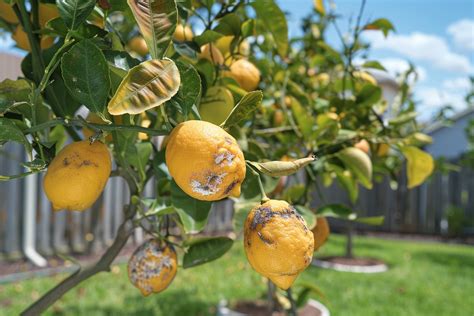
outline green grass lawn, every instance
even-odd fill
[[[474,248],[466,246],[400,241],[393,241],[371,238],[357,237],[355,243],[355,255],[376,257],[384,260],[389,264],[390,270],[384,273],[368,275],[331,271],[310,267],[300,276],[300,280],[312,282],[322,290],[326,297],[323,301],[334,315],[474,315]],[[246,260],[241,243],[237,242],[231,251],[217,261],[198,267],[186,270],[179,270],[176,279],[165,292],[144,298],[140,294],[138,290],[128,283],[125,265],[116,266],[110,274],[104,273],[85,282],[69,293],[50,309],[47,314],[74,315],[206,315],[215,313],[215,305],[223,298],[232,300],[240,298],[250,299],[263,296],[266,288],[264,280],[252,270]],[[19,283],[0,286],[0,315],[16,315],[42,293],[46,291],[65,275],[55,277],[31,279]],[[342,236],[332,235],[328,244],[319,251],[318,256],[343,254],[344,240]]]

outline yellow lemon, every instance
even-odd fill
[[[231,36],[224,36],[218,39],[215,44],[216,46],[221,52],[224,56],[226,56],[230,55],[231,51],[230,52],[232,40],[234,39],[234,36],[230,35]],[[245,40],[244,40],[240,42],[237,53],[242,56],[248,56],[250,52],[250,47],[249,43]]]
[[[12,35],[13,41],[14,39],[18,47],[24,50],[31,52],[31,49],[27,34],[23,29],[22,25],[18,25]],[[40,43],[41,49],[46,49],[52,46],[54,42],[54,38],[52,37],[42,35]]]
[[[244,156],[235,139],[220,127],[208,122],[192,120],[177,125],[171,132],[166,148],[166,161],[170,174],[181,189],[190,196],[199,200],[214,201],[231,196],[238,197],[240,193],[240,187],[245,177],[246,168]]]
[[[292,206],[285,201],[275,200],[270,200],[250,210],[246,220],[244,230],[244,246],[247,257],[254,270],[268,278],[280,288],[286,290],[291,286],[297,277],[311,262],[313,254],[314,242],[313,234],[308,228],[305,221],[296,211]]]
[[[245,59],[239,59],[230,66],[230,72],[226,72],[225,75],[229,76],[235,80],[244,90],[248,91],[252,91],[257,88],[260,81],[260,71],[252,63]]]
[[[312,230],[312,231],[314,238],[314,251],[317,251],[327,240],[329,236],[330,232],[330,230],[328,222],[326,218],[324,217],[318,217],[317,220],[317,224]]]
[[[0,19],[2,19],[10,23],[18,23],[18,20],[16,15],[11,5],[8,4],[0,0]]]
[[[173,37],[175,40],[180,41],[191,41],[193,38],[193,33],[190,27],[187,25],[178,24],[176,27]]]
[[[276,126],[281,126],[285,118],[283,111],[279,109],[278,109],[274,112],[273,117],[273,125]]]
[[[210,122],[214,124],[218,125],[224,122],[232,110],[234,106],[234,99],[231,92],[224,87],[219,86],[215,86],[208,89],[205,97],[201,101],[199,108],[199,112],[203,120]]]
[[[380,143],[377,149],[377,156],[382,157],[384,157],[388,155],[390,148],[390,146],[389,145],[385,143]]]
[[[325,85],[329,84],[330,80],[330,76],[326,73],[321,73],[316,76],[316,78],[317,82],[321,85],[325,86]]]
[[[149,52],[149,50],[147,44],[144,38],[140,36],[135,36],[128,42],[128,46],[130,50],[134,52],[143,57],[147,56]]]
[[[377,81],[376,80],[373,76],[366,72],[362,71],[354,71],[352,74],[354,78],[371,83],[373,85],[377,85]]]
[[[354,145],[354,147],[359,149],[368,154],[370,153],[370,146],[366,139],[362,139]]]
[[[224,58],[222,54],[218,48],[215,45],[211,44],[206,44],[202,46],[201,47],[201,53],[199,54],[199,58],[202,59],[206,59],[217,65],[223,65],[224,63]]]
[[[147,296],[152,293],[158,293],[166,289],[173,280],[177,271],[177,255],[172,245],[162,244],[156,240],[149,240],[138,247],[130,258],[128,264],[128,274],[130,282],[141,291],[143,296]]]
[[[55,18],[59,17],[59,12],[57,6],[52,4],[47,4],[39,2],[39,23],[42,29],[46,24],[47,22]]]
[[[88,208],[97,200],[104,188],[109,177],[111,169],[111,158],[107,146],[100,142],[79,141],[70,144],[63,148],[51,162],[44,178],[44,189],[55,210],[63,209],[72,210],[84,210]]]
[[[151,125],[151,121],[149,119],[145,118],[141,120],[140,126],[143,127],[147,128]],[[138,137],[141,140],[147,140],[149,138],[148,134],[141,132],[139,132]]]

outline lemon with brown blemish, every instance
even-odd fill
[[[286,290],[291,286],[297,277],[311,262],[313,254],[314,242],[313,234],[308,228],[305,221],[302,216],[298,214],[294,207],[289,204],[285,201],[277,200],[270,200],[257,206],[251,210],[247,217],[244,228],[244,246],[247,257],[254,270],[268,278],[276,285],[280,288]]]
[[[235,139],[220,127],[209,122],[194,120],[190,120],[177,125],[170,134],[166,148],[166,161],[170,174],[174,179],[176,183],[185,193],[198,200],[215,201],[231,196],[236,197],[240,196],[240,187],[245,177],[246,168],[244,156]]]
[[[324,217],[318,217],[316,226],[312,229],[312,231],[314,238],[314,249],[315,251],[319,249],[322,245],[324,245],[328,238],[330,233],[330,228],[327,219]]]
[[[148,240],[135,250],[128,263],[128,274],[130,282],[141,291],[142,295],[147,296],[153,293],[158,293],[166,289],[175,277],[177,270],[177,256],[173,246],[156,240]]]
[[[78,141],[70,144],[63,148],[51,162],[44,178],[44,190],[48,198],[51,202],[55,210],[65,209],[82,211],[88,208],[95,202],[102,192],[106,184],[110,174],[111,168],[111,159],[110,154],[106,145],[98,141],[91,144],[89,141]]]

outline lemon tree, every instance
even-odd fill
[[[315,1],[314,11],[303,22],[304,36],[290,39],[285,14],[274,0],[253,1],[118,1],[68,0],[46,1],[0,0],[0,29],[12,34],[18,48],[25,50],[21,78],[0,82],[0,146],[10,141],[23,145],[28,155],[23,174],[0,175],[2,181],[24,177],[34,173],[45,172],[44,190],[56,211],[84,211],[98,199],[109,177],[122,177],[128,185],[130,194],[115,240],[97,261],[68,276],[25,310],[24,315],[40,314],[82,281],[108,269],[137,226],[142,227],[150,238],[131,255],[128,267],[130,281],[144,296],[164,291],[181,268],[190,268],[219,258],[237,242],[244,245],[250,266],[287,292],[293,315],[311,290],[306,287],[295,301],[290,287],[310,263],[313,253],[327,238],[329,231],[325,217],[332,216],[369,223],[379,223],[381,218],[360,218],[348,206],[333,204],[310,206],[320,180],[326,186],[337,180],[353,201],[357,200],[359,184],[369,188],[386,174],[396,182],[406,160],[411,187],[421,184],[432,171],[429,155],[418,148],[430,139],[419,132],[407,79],[412,69],[402,77],[399,103],[389,109],[371,69],[385,70],[376,60],[365,60],[362,65],[352,63],[355,57],[367,55],[367,46],[360,41],[361,32],[391,32],[394,28],[388,20],[378,19],[362,25],[360,16],[352,27],[352,39],[342,42],[342,51],[330,46],[325,39],[327,27],[337,22],[337,13],[325,8],[325,1]],[[203,238],[195,236],[205,228],[212,203],[230,197],[235,205],[234,225],[236,233],[244,232],[244,242],[224,237]],[[287,179],[296,173],[303,175],[307,182],[288,186]],[[146,196],[144,186],[153,180],[157,189],[154,195]],[[180,232],[169,232],[171,222]],[[82,106],[90,113],[79,115]]]

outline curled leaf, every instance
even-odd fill
[[[273,177],[277,177],[290,175],[314,161],[315,157],[311,156],[311,157],[304,158],[292,161],[272,161],[260,163],[256,162],[248,162],[259,171],[265,174]]]
[[[178,68],[172,60],[168,59],[160,60],[148,60],[131,69],[122,81],[115,94],[108,104],[108,112],[113,115],[132,114],[138,114],[150,109],[158,106],[171,99],[177,92],[180,86],[180,76]]]

